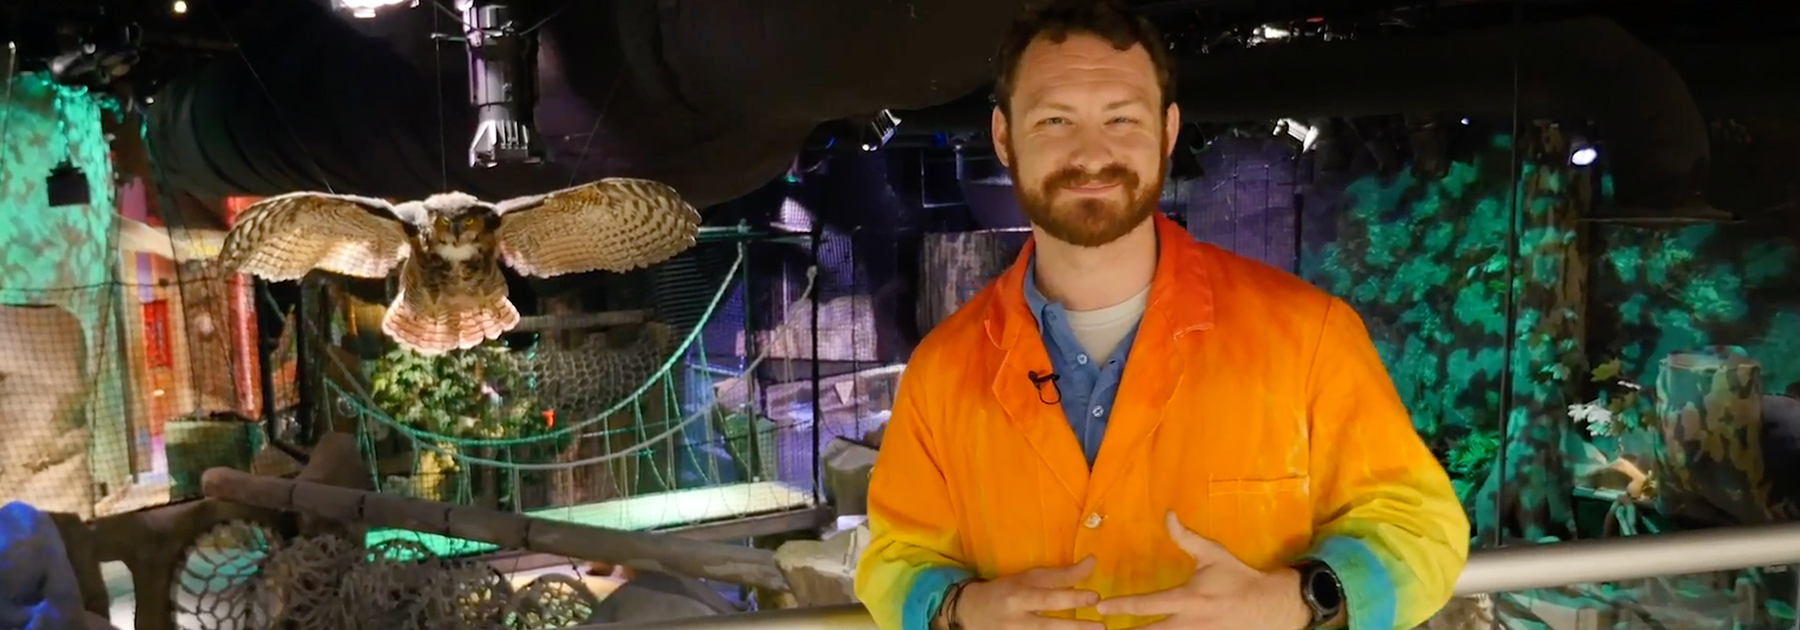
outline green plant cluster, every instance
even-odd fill
[[[550,431],[530,379],[520,368],[518,359],[506,346],[495,343],[429,357],[398,347],[384,354],[372,367],[370,394],[379,410],[402,424],[443,438],[460,439],[478,438],[499,439],[526,437]]]

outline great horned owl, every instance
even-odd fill
[[[611,178],[555,192],[490,204],[466,194],[452,192],[395,205],[380,199],[313,192],[292,193],[267,198],[245,209],[225,238],[219,258],[225,269],[276,281],[295,280],[316,269],[365,278],[386,278],[398,264],[400,290],[383,317],[382,330],[402,346],[426,355],[473,347],[518,325],[520,315],[511,302],[499,264],[502,259],[520,273],[542,277],[599,270],[623,272],[665,261],[695,244],[700,216],[668,185],[641,179]]]

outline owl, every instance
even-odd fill
[[[400,289],[384,315],[381,330],[402,346],[426,355],[473,347],[513,328],[520,320],[499,265],[503,261],[521,274],[542,277],[599,270],[622,272],[663,262],[696,243],[700,214],[670,186],[642,179],[610,178],[564,190],[492,204],[463,193],[445,193],[394,205],[374,198],[312,192],[289,193],[264,199],[243,210],[225,238],[218,258],[224,269],[273,281],[295,280],[316,269],[363,278],[385,278],[398,271]]]

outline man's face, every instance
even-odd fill
[[[1096,247],[1117,240],[1145,221],[1158,205],[1167,162],[1179,124],[1179,112],[1172,104],[1165,112],[1153,61],[1141,46],[1118,52],[1108,41],[1089,34],[1072,33],[1059,45],[1042,38],[1031,44],[1021,58],[1013,85],[1010,119],[995,108],[992,124],[997,154],[1010,170],[1019,204],[1032,223],[1053,238],[1081,247]]]

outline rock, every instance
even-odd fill
[[[57,528],[49,515],[23,503],[13,501],[0,508],[0,628],[25,628],[51,630],[82,628],[87,626],[87,616],[76,576]]]
[[[1423,625],[1419,626],[1420,630],[1491,630],[1494,626],[1495,615],[1493,602],[1490,595],[1482,594],[1472,596],[1454,597],[1436,614]]]
[[[666,621],[696,617],[711,616],[738,612],[734,606],[700,580],[655,572],[639,572],[635,578],[625,583],[601,601],[589,623],[626,623]]]
[[[775,553],[776,561],[801,607],[856,603],[853,587],[857,561],[868,543],[869,531],[866,523],[854,529],[845,531],[823,541],[793,541],[783,544]]]
[[[870,476],[878,450],[841,438],[834,438],[823,447],[820,461],[824,467],[824,481],[827,494],[839,515],[867,514],[867,496]]]

